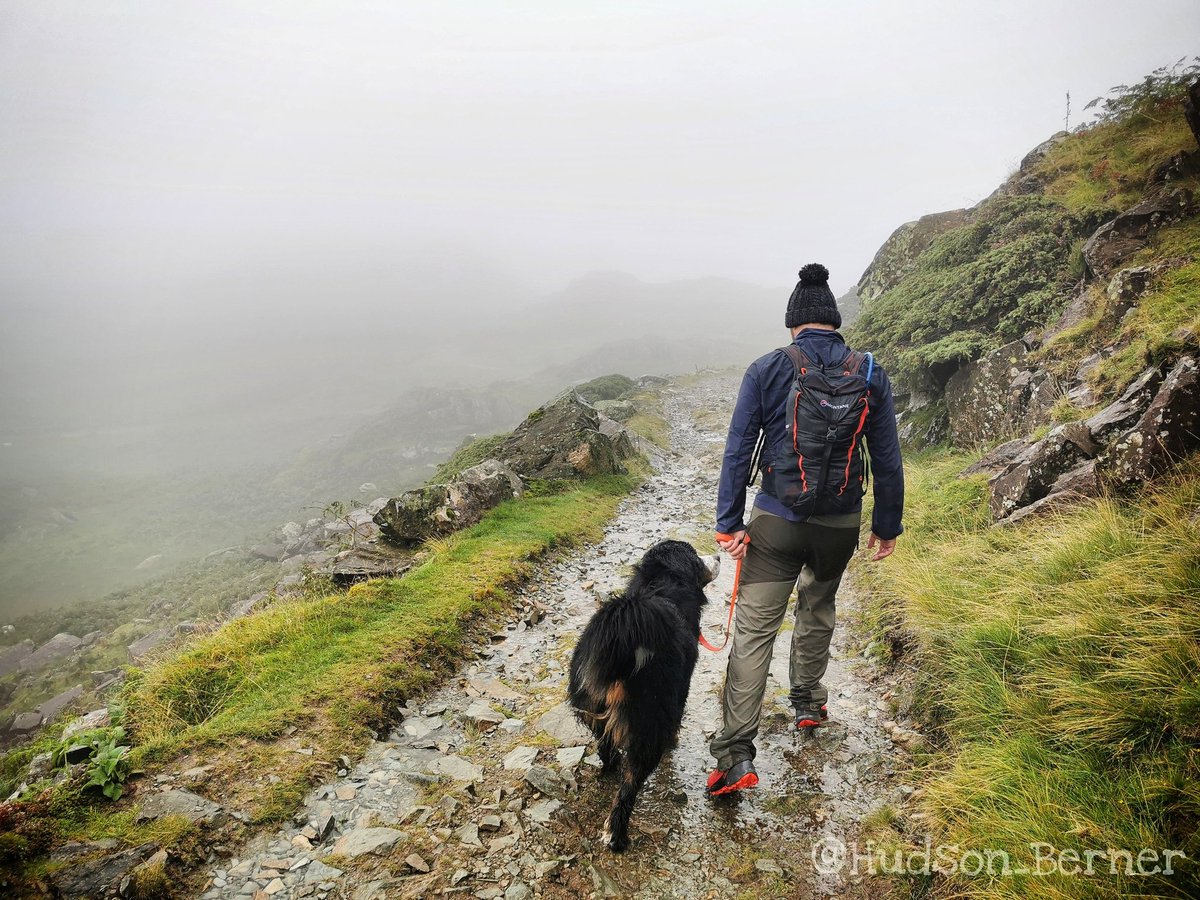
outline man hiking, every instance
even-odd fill
[[[805,265],[788,304],[785,322],[793,342],[754,361],[744,375],[729,430],[718,491],[716,541],[742,564],[735,628],[722,699],[723,727],[709,746],[718,763],[708,779],[707,794],[717,796],[757,786],[754,743],[774,642],[801,571],[807,569],[798,593],[790,657],[790,697],[797,729],[815,729],[827,718],[827,691],[823,684],[835,620],[835,596],[845,569],[858,544],[864,483],[873,477],[875,502],[868,548],[876,561],[891,555],[902,529],[903,475],[890,381],[871,355],[850,350],[837,330],[841,319],[824,265]],[[744,520],[747,487],[759,471],[764,478],[748,522]]]

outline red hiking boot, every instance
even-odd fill
[[[735,764],[725,771],[715,769],[709,776],[706,787],[706,794],[710,797],[715,797],[751,788],[756,787],[759,780],[751,760],[744,760]]]
[[[800,729],[812,729],[821,726],[829,718],[826,704],[819,707],[813,706],[796,708],[795,728]]]

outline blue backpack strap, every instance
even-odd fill
[[[869,390],[871,381],[873,375],[874,363],[873,354],[869,351],[865,354],[868,366],[866,377],[866,383]]]

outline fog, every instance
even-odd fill
[[[1032,146],[1063,126],[1069,90],[1075,125],[1087,100],[1200,47],[1195,1],[1118,2],[888,2],[602,3],[146,2],[3,2],[0,20],[0,616],[98,595],[144,576],[136,563],[161,552],[166,566],[234,542],[371,480],[395,490],[419,479],[456,435],[419,435],[395,418],[421,422],[414,400],[446,387],[489,398],[491,412],[462,432],[495,430],[572,380],[615,370],[629,374],[743,362],[781,338],[783,309],[801,263],[824,261],[837,294],[849,288],[894,227],[927,212],[970,204],[986,196]],[[420,445],[422,452],[388,470],[380,452]]]

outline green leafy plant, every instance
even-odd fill
[[[123,783],[129,775],[128,755],[130,747],[106,741],[98,746],[90,761],[88,773],[90,777],[85,787],[99,786],[104,795],[112,800],[119,799],[123,791]],[[124,729],[115,729],[123,735]]]
[[[105,796],[113,800],[119,799],[123,790],[122,786],[131,773],[128,757],[130,747],[125,743],[126,733],[121,726],[89,730],[59,743],[52,752],[52,767],[59,768],[78,762],[86,762],[88,779],[84,788],[99,787]]]

